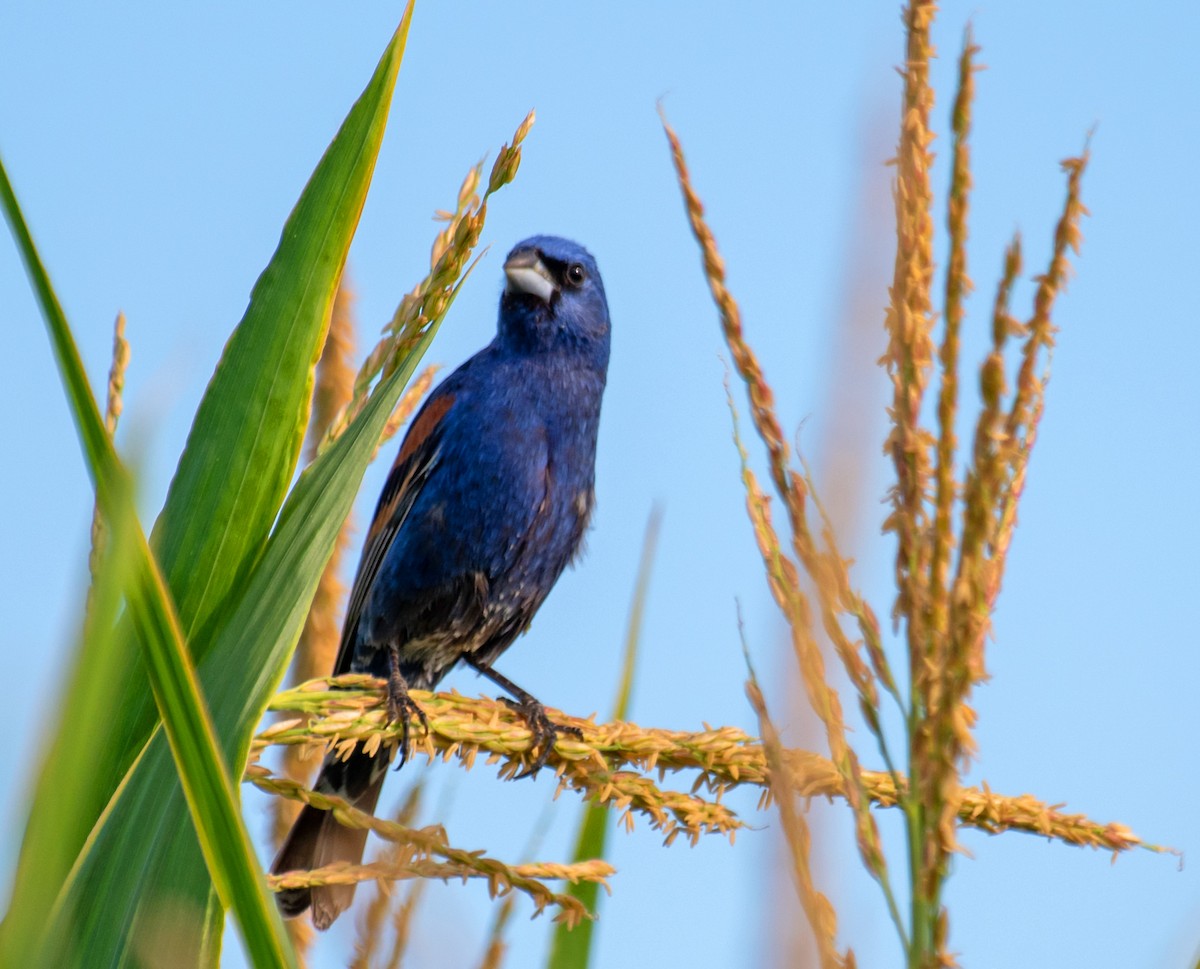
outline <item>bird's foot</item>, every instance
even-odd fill
[[[389,676],[387,683],[387,716],[389,725],[399,720],[401,727],[401,736],[398,761],[396,767],[397,771],[404,765],[410,755],[410,733],[412,718],[416,716],[427,735],[429,729],[427,715],[409,696],[407,683],[399,670],[398,659],[393,649],[391,657]]]
[[[519,779],[529,776],[535,776],[545,764],[556,743],[560,733],[565,733],[582,740],[582,730],[573,726],[556,724],[550,720],[543,705],[527,693],[520,701],[502,697],[504,703],[525,720],[531,732],[531,752],[536,749],[537,753],[528,767],[513,779]]]

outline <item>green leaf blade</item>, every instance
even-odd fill
[[[229,341],[202,400],[154,532],[155,549],[171,587],[189,641],[244,578],[262,550],[295,473],[308,420],[314,369],[324,341],[332,304],[372,176],[407,35],[410,8],[367,86],[318,164],[283,229],[276,252],[254,286],[247,311]]]
[[[53,965],[140,965],[138,946],[171,924],[197,926],[184,958],[212,966],[219,955],[222,913],[213,896],[211,870],[227,903],[234,906],[255,965],[287,965],[290,951],[238,815],[232,784],[221,753],[238,748],[247,695],[261,692],[235,683],[208,724],[179,628],[191,630],[193,657],[205,657],[227,622],[262,554],[280,502],[295,469],[308,410],[313,368],[324,338],[330,305],[372,174],[410,21],[411,4],[367,88],[318,166],[286,227],[274,259],[255,287],[249,310],[230,341],[201,405],[156,532],[156,545],[184,611],[175,623],[169,596],[142,537],[138,580],[127,589],[129,622],[122,623],[110,651],[106,704],[85,723],[65,712],[59,734],[103,739],[88,746],[94,761],[67,820],[42,829],[38,842],[56,838],[55,872],[62,889],[50,913],[46,893],[16,887],[0,943],[0,953],[7,955],[9,938],[26,945],[15,924],[33,919],[59,947]],[[109,510],[123,470],[111,449],[70,334],[47,280],[31,268],[103,506]],[[169,721],[172,747],[155,727],[158,713],[146,687],[149,672]],[[23,221],[13,227],[24,254],[36,256]],[[15,206],[6,177],[0,180],[11,219]],[[40,801],[33,805],[32,832],[44,818]],[[53,793],[53,778],[46,775],[38,791]],[[139,646],[151,650],[145,665]],[[192,816],[203,834],[198,842]]]
[[[347,430],[301,475],[281,513],[279,523],[237,603],[215,633],[213,648],[197,668],[204,696],[208,697],[222,752],[229,764],[244,764],[253,731],[281,677],[301,629],[315,588],[381,433],[412,372],[437,330],[431,327],[389,380],[379,388]],[[160,732],[130,771],[69,894],[71,910],[84,913],[80,933],[87,938],[103,938],[119,952],[114,967],[135,962],[137,939],[163,919],[154,910],[157,900],[171,898],[174,909],[166,913],[193,927],[212,909],[212,886],[165,739]],[[215,965],[218,952],[211,946],[197,953],[197,965]],[[107,898],[105,907],[86,906],[86,898]],[[209,925],[205,939],[220,928]]]
[[[117,564],[96,591],[100,610],[86,630],[80,658],[98,662],[100,684],[112,688],[127,639],[118,633],[106,643],[122,590],[160,712],[164,716],[175,764],[184,780],[188,806],[201,836],[205,860],[222,889],[222,896],[232,904],[257,965],[285,967],[294,965],[294,957],[277,913],[269,902],[236,803],[230,778],[217,748],[169,595],[136,516],[131,478],[117,456],[88,383],[75,342],[4,170],[0,165],[0,199],[37,293],[96,489],[98,507],[110,525]],[[94,759],[79,763],[80,748],[91,752],[88,735],[71,737],[71,721],[62,721],[38,786],[11,906],[0,939],[5,964],[96,965],[101,954],[71,929],[76,914],[87,910],[86,901],[54,889],[55,877],[71,860],[70,843],[60,836],[79,827],[75,800],[63,811],[54,769],[79,770],[64,782],[75,794],[94,794],[103,789],[103,779]],[[109,715],[106,696],[97,693],[91,670],[80,664],[67,693],[80,704],[100,737]],[[56,917],[67,919],[66,931],[56,931]]]

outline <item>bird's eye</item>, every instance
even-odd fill
[[[586,273],[584,267],[580,264],[576,263],[570,265],[566,271],[566,279],[569,284],[574,287],[578,287],[582,285],[586,277]]]

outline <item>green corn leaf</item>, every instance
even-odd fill
[[[612,721],[627,719],[645,604],[661,521],[661,508],[654,507],[647,525],[627,630],[621,678],[614,704]],[[593,921],[584,921],[572,929],[562,922],[556,926],[547,964],[548,969],[588,969],[592,951]],[[577,862],[592,859],[604,859],[612,814],[606,805],[586,804],[573,858]],[[581,901],[590,912],[597,914],[599,899],[599,885],[593,881],[568,885],[567,892]]]
[[[177,730],[175,703],[187,706],[192,672],[187,663],[144,665],[135,651],[172,632],[170,600],[147,555],[139,579],[127,592],[128,611],[138,636],[120,636],[106,655],[107,703],[94,723],[77,721],[79,689],[70,692],[63,727],[90,742],[92,762],[74,806],[35,840],[55,840],[54,870],[41,872],[44,880],[64,886],[48,920],[43,896],[16,885],[0,944],[18,936],[12,926],[39,923],[61,948],[57,965],[136,965],[166,944],[179,963],[213,964],[218,956],[223,913],[213,894],[206,854],[225,904],[258,906],[266,921],[242,929],[255,964],[282,964],[288,949],[271,943],[279,924],[235,813],[231,821],[208,801],[232,790],[226,769],[216,784],[196,785],[192,776],[221,762],[221,751],[201,729]],[[204,397],[155,533],[155,545],[180,606],[175,634],[186,628],[195,659],[211,658],[252,587],[267,605],[272,592],[254,581],[269,531],[298,458],[311,389],[312,372],[327,325],[329,308],[372,173],[408,28],[411,4],[371,81],[319,165],[286,226],[278,247]],[[254,677],[270,680],[281,672],[251,665],[262,656],[285,657],[299,631],[286,622],[258,630],[268,642],[283,641],[286,648],[252,650],[200,668],[208,695],[221,701],[212,721],[225,754],[247,747],[245,720],[264,703]],[[78,420],[105,509],[107,483],[122,473],[98,420]],[[92,400],[81,366],[62,366],[72,401]],[[155,729],[156,716],[146,688],[148,670],[170,719],[166,733]],[[206,812],[199,842],[187,814],[188,804]],[[289,591],[279,595],[288,616],[308,608]],[[21,870],[43,866],[27,840]],[[362,472],[343,474],[348,505]],[[30,835],[46,817],[40,800],[33,806]],[[44,304],[58,309],[51,292],[35,283]],[[52,795],[55,780],[46,773],[38,791]],[[329,553],[313,552],[314,579]],[[189,783],[180,788],[171,746]],[[226,692],[213,694],[215,679]]]
[[[29,233],[6,173],[0,164],[0,198],[39,299],[96,488],[98,504],[106,520],[116,524],[117,547],[131,559],[124,596],[155,700],[163,717],[170,765],[179,769],[185,806],[195,822],[202,870],[207,864],[222,899],[233,908],[256,964],[264,966],[294,966],[291,947],[259,873],[249,836],[242,823],[232,782],[221,757],[167,589],[136,518],[130,476],[120,462],[102,420],[68,324]],[[48,844],[56,836],[55,822],[65,828],[73,813],[34,803],[35,844],[27,846],[20,864],[32,887],[16,886],[0,946],[7,964],[96,964],[97,951],[70,932],[56,932],[54,915],[47,919],[44,908],[53,899],[53,912],[78,912],[80,901],[51,896],[44,888],[51,874],[29,850]],[[109,713],[88,681],[89,670],[81,667],[75,678],[75,692],[101,727]],[[52,751],[51,767],[72,767],[71,740],[86,746],[93,735],[66,736],[71,723],[64,721]],[[94,761],[72,782],[76,790],[96,789],[99,778]],[[59,800],[52,775],[44,774],[38,786],[47,801]],[[67,843],[55,842],[51,860],[61,867],[70,857]],[[100,660],[107,685],[113,684],[114,665],[107,655]],[[115,657],[121,653],[111,642],[100,646]],[[104,599],[111,601],[111,589],[104,589]]]
[[[294,649],[319,579],[386,421],[436,330],[431,328],[397,371],[373,395],[351,426],[300,476],[281,513],[279,523],[240,598],[218,629],[211,652],[197,667],[202,688],[209,701],[225,757],[230,764],[243,765],[255,729]],[[164,933],[163,924],[181,940],[171,944],[205,953],[197,964],[215,964],[223,915],[215,900],[162,732],[155,735],[121,787],[79,871],[66,891],[75,917],[72,929],[87,939],[104,939],[119,950],[118,965],[136,960],[138,946]],[[104,907],[87,906],[86,899],[101,897],[109,900]],[[159,899],[171,900],[165,910]]]
[[[62,961],[63,952],[45,937],[46,917],[62,887],[62,873],[70,869],[74,859],[60,833],[74,825],[75,806],[95,783],[95,760],[90,745],[70,729],[60,729],[48,746],[32,801],[35,806],[28,824],[14,884],[13,906],[0,929],[0,966],[52,965]],[[108,542],[95,573],[90,613],[85,621],[74,657],[66,668],[70,681],[62,692],[72,723],[100,723],[107,714],[108,697],[117,691],[123,665],[116,661],[118,645],[114,632],[124,590],[133,581],[135,548],[130,540],[129,522],[123,519],[107,522]],[[70,726],[65,718],[60,726]]]
[[[231,336],[201,401],[151,540],[175,601],[182,628],[197,664],[211,647],[214,616],[231,604],[261,554],[297,466],[308,418],[314,367],[325,339],[333,300],[370,183],[411,18],[411,3],[370,81],[326,151],[283,228],[278,247],[254,287],[245,315]],[[110,784],[103,800],[84,811],[93,820],[149,738],[157,719],[136,654],[132,650],[122,692],[113,702],[123,712],[104,751]]]

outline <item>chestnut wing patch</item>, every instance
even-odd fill
[[[444,433],[443,420],[457,398],[452,394],[444,394],[430,399],[409,429],[386,482],[365,541],[361,560],[351,592],[335,667],[334,675],[350,672],[358,624],[362,609],[384,557],[411,510],[412,506],[439,460],[441,443]]]

